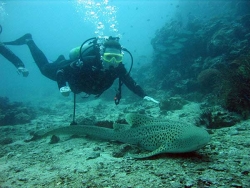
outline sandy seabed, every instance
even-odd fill
[[[36,141],[28,142],[24,141],[31,137],[30,134],[40,129],[70,125],[71,119],[72,101],[68,102],[42,103],[44,111],[37,115],[36,119],[27,124],[0,127],[0,138],[6,140],[11,139],[12,143],[0,144],[0,188],[27,187],[84,187],[126,188],[169,187],[179,188],[186,187],[212,187],[250,187],[250,120],[243,121],[231,127],[211,130],[212,139],[207,146],[195,152],[183,154],[163,154],[140,160],[131,159],[126,157],[118,157],[114,156],[114,151],[122,151],[126,144],[110,141],[106,141],[85,137],[73,137],[70,135],[59,135],[60,141],[54,144],[50,144],[51,137],[44,138]],[[182,110],[171,111],[165,114],[161,113],[158,106],[144,101],[127,103],[122,100],[120,105],[116,106],[112,102],[99,99],[77,103],[77,120],[96,121],[115,121],[124,117],[127,112],[138,112],[167,119],[178,119],[184,122],[194,122],[194,120],[200,113],[199,104],[195,103],[190,103],[184,106]],[[47,114],[46,109],[50,111]]]

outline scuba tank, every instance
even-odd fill
[[[79,46],[77,47],[76,47],[70,50],[69,55],[70,60],[75,60],[79,58],[79,56],[80,46]]]
[[[70,60],[75,60],[79,59],[81,60],[84,58],[82,57],[93,56],[97,55],[96,52],[95,48],[94,41],[91,40],[96,38],[92,38],[87,40],[81,44],[83,45],[74,48],[70,50],[69,55]]]

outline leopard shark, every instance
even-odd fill
[[[195,151],[200,149],[206,145],[210,140],[211,138],[209,134],[204,128],[195,126],[186,122],[177,121],[163,120],[156,118],[149,117],[138,114],[130,113],[125,116],[125,118],[128,124],[118,124],[114,123],[113,128],[107,128],[91,125],[80,125],[63,127],[57,128],[47,131],[38,131],[35,135],[40,138],[55,134],[68,134],[87,135],[102,139],[109,140],[119,141],[120,142],[138,146],[138,147],[148,151],[147,153],[132,154],[128,154],[129,157],[136,158],[145,158],[153,156],[158,154],[165,153],[183,153]]]

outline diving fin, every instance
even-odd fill
[[[26,34],[19,38],[13,41],[8,42],[4,42],[5,45],[21,45],[28,44],[26,43],[30,40],[32,40],[32,35],[29,33]]]

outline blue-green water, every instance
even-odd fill
[[[95,0],[84,1],[78,0],[39,1],[35,0],[29,1],[15,0],[0,1],[0,22],[3,28],[0,40],[5,41],[13,40],[28,32],[32,34],[34,39],[49,59],[54,61],[61,53],[67,57],[69,50],[76,46],[79,46],[82,42],[90,37],[101,35],[107,35],[120,36],[122,45],[129,49],[133,54],[135,61],[135,66],[151,62],[152,52],[151,39],[154,38],[156,31],[164,26],[165,23],[177,18],[187,19],[190,15],[200,17],[205,19],[218,14],[223,14],[228,11],[228,5],[230,1],[188,1],[180,1],[176,0],[170,1],[165,1],[161,0],[155,1],[149,1]],[[0,73],[1,77],[0,82],[0,96],[6,96],[13,100],[30,100],[34,95],[38,97],[45,97],[49,95],[57,95],[58,91],[55,84],[40,74],[26,46],[10,46],[10,49],[21,58],[30,72],[29,78],[23,78],[15,72],[15,67],[0,55],[1,66]]]
[[[98,24],[100,21],[104,26],[103,35],[111,35],[120,36],[122,45],[127,47],[133,54],[136,61],[144,56],[151,57],[152,49],[150,42],[156,30],[160,28],[164,23],[168,19],[172,16],[176,9],[177,2],[169,3],[162,1],[156,1],[153,3],[149,1],[78,1],[74,0],[70,1],[36,1],[9,0],[11,1],[1,1],[1,11],[0,18],[3,29],[0,40],[5,41],[13,40],[28,32],[32,34],[35,41],[49,59],[54,60],[62,53],[67,58],[69,52],[73,47],[81,45],[82,42],[90,37],[97,36]],[[44,97],[48,95],[57,95],[58,91],[55,83],[42,76],[34,63],[27,46],[10,46],[9,48],[22,59],[30,73],[29,78],[24,78],[17,74],[15,69],[16,68],[0,55],[1,66],[0,73],[1,76],[0,85],[0,96],[7,96],[12,100],[30,100],[34,95]],[[117,31],[113,33],[112,26],[115,22]],[[91,18],[91,10],[94,14]]]

